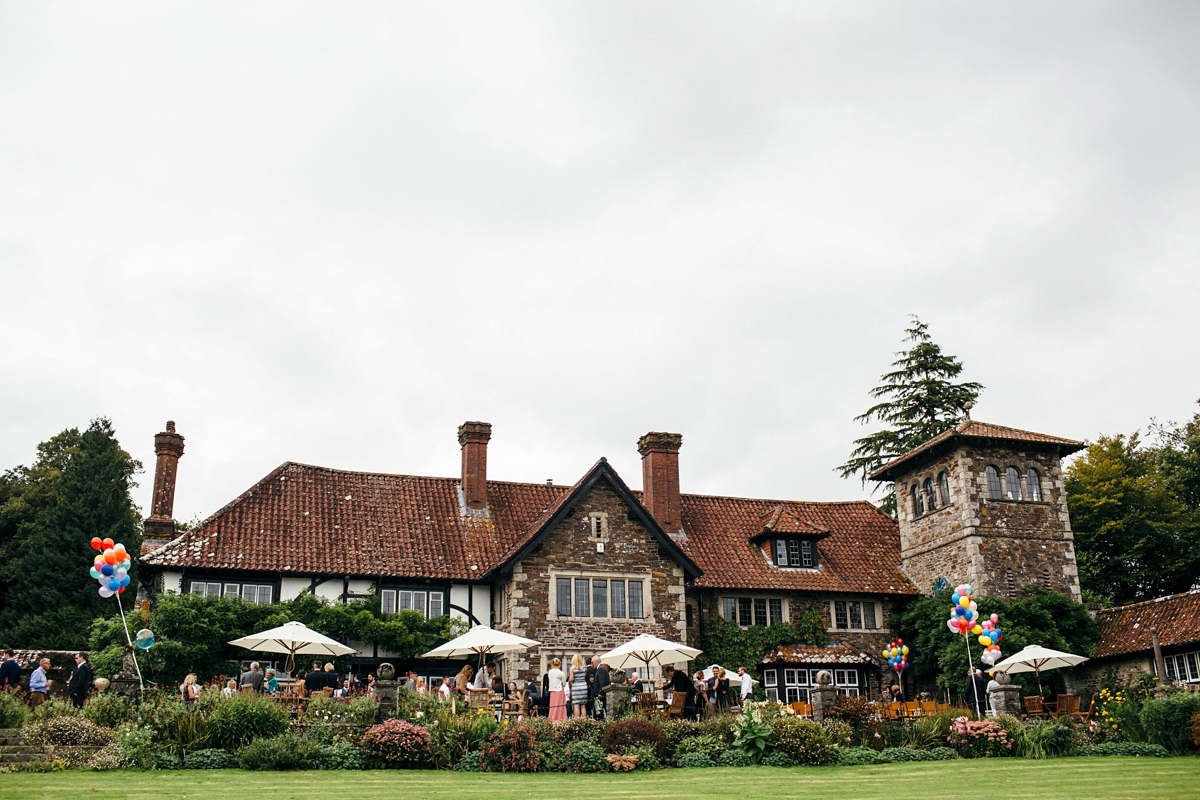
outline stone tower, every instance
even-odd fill
[[[871,479],[895,483],[903,571],[926,593],[947,584],[971,583],[980,595],[1011,599],[1024,587],[1033,583],[1062,593],[1077,601],[1081,599],[1074,547],[1060,460],[1085,446],[1082,442],[968,420],[932,439],[873,472]]]

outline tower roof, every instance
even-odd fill
[[[967,419],[951,429],[940,434],[873,471],[869,476],[874,481],[893,481],[900,467],[923,455],[961,439],[1017,443],[1039,449],[1057,449],[1061,458],[1086,447],[1084,442]]]

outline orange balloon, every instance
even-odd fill
[[[112,548],[114,545],[114,540],[110,538],[106,538],[102,540],[105,548]]]
[[[90,544],[93,549],[99,550],[103,549],[103,544],[102,540],[98,537],[94,537],[90,540]]]
[[[115,554],[110,551],[104,556],[104,560],[106,564],[113,565],[119,562]]]

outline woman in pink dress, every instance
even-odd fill
[[[549,697],[549,720],[554,721],[566,720],[565,692],[566,682],[566,677],[561,668],[561,659],[553,658],[550,662],[550,668],[547,673]]]

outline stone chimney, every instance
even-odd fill
[[[458,430],[458,439],[462,448],[462,488],[463,498],[467,509],[479,511],[487,507],[487,445],[491,435],[491,424],[485,422],[469,421],[462,424]]]
[[[155,436],[156,466],[150,517],[144,521],[144,536],[150,539],[168,539],[174,536],[173,508],[178,462],[184,451],[184,437],[175,432],[175,421],[167,421],[166,430]]]
[[[680,434],[657,432],[649,432],[638,440],[638,450],[642,457],[643,473],[643,503],[666,533],[673,534],[682,529],[678,457],[682,439]]]

